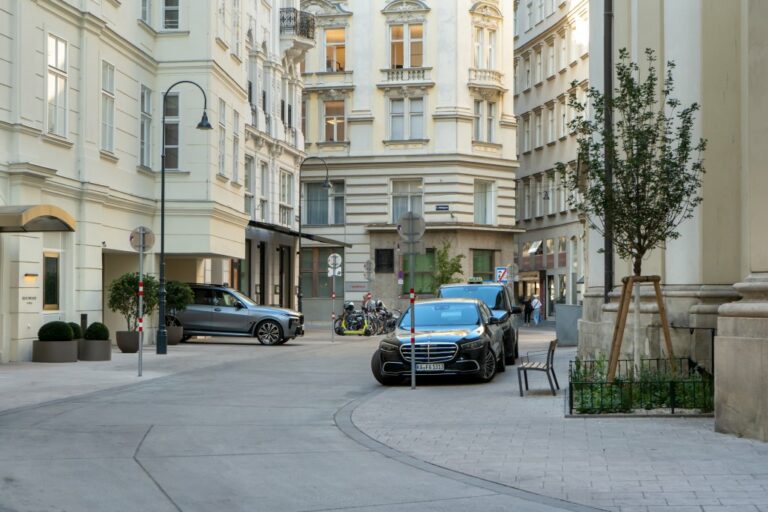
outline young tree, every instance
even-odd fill
[[[580,103],[572,93],[568,103],[576,114],[568,126],[577,133],[579,152],[578,172],[566,172],[566,164],[558,163],[556,168],[566,176],[567,188],[583,194],[571,194],[571,203],[585,213],[592,228],[605,235],[606,215],[612,219],[614,246],[619,256],[633,262],[633,275],[641,275],[643,258],[652,250],[679,236],[678,227],[681,222],[692,217],[694,209],[702,201],[699,191],[704,170],[702,156],[707,142],[703,139],[693,140],[694,114],[700,109],[696,102],[684,108],[672,95],[674,62],[667,62],[665,78],[661,84],[655,67],[656,57],[653,50],[646,48],[647,71],[642,79],[638,64],[630,61],[627,49],[621,49],[616,67],[618,84],[607,106],[612,112],[612,131],[605,130],[606,105],[605,96],[593,87],[588,90],[588,103]],[[605,167],[607,157],[612,164],[613,180],[608,184]],[[587,105],[591,106],[592,116],[588,116]]]
[[[435,251],[435,260],[436,264],[434,281],[435,285],[435,294],[437,293],[437,289],[443,284],[459,282],[461,280],[454,277],[456,274],[463,275],[462,263],[461,262],[465,255],[461,254],[451,257],[449,253],[451,245],[449,241],[445,240],[440,248]]]

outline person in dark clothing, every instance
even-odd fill
[[[531,322],[531,315],[532,317],[533,308],[531,302],[531,298],[522,300],[524,307],[524,322],[526,326],[529,326]]]

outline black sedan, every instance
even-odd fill
[[[412,357],[411,338],[410,309],[403,314],[396,331],[382,341],[373,356],[371,364],[374,377],[383,385],[395,385],[411,374],[412,361],[415,365],[417,375],[473,375],[483,382],[489,382],[498,371],[505,371],[503,333],[500,323],[483,302],[475,299],[439,299],[420,302],[415,305],[415,344],[413,350],[416,358]]]

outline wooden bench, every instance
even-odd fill
[[[520,393],[520,397],[524,396],[522,384],[521,372],[524,376],[525,384],[525,390],[529,390],[527,371],[543,371],[546,373],[553,395],[557,395],[555,385],[559,389],[559,384],[556,377],[554,369],[554,353],[557,346],[557,339],[553,339],[549,344],[548,350],[544,351],[529,352],[526,356],[523,356],[522,361],[517,368]],[[546,353],[546,361],[531,361],[529,357],[533,354],[543,354]]]

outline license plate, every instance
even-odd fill
[[[416,363],[416,371],[444,371],[444,363]]]

